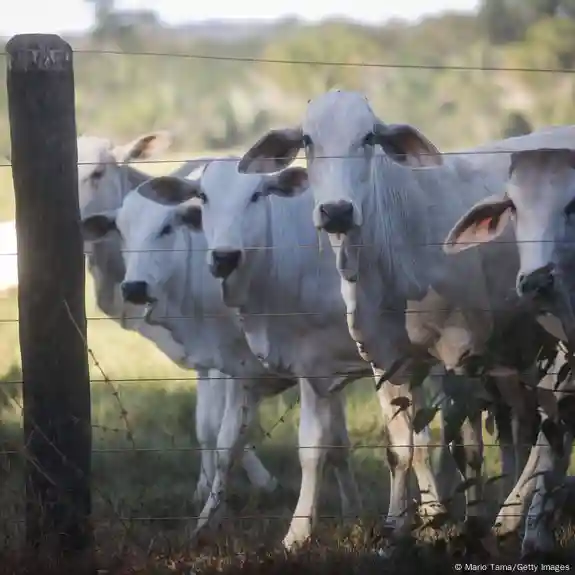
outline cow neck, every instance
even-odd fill
[[[267,299],[268,289],[257,289],[257,285],[261,278],[263,284],[265,287],[267,282],[263,278],[269,278],[270,274],[274,274],[274,259],[272,221],[272,210],[271,197],[269,196],[264,199],[265,219],[265,243],[262,250],[255,250],[255,260],[254,265],[250,266],[247,290],[258,294],[257,298],[247,297],[247,303],[238,309],[240,315],[247,313],[260,313],[266,310],[268,298]]]
[[[194,280],[191,272],[192,266],[192,260],[195,256],[193,248],[193,243],[190,231],[187,228],[183,227],[176,231],[177,237],[175,249],[179,250],[183,249],[181,256],[183,260],[180,273],[178,273],[180,266],[176,265],[176,271],[167,281],[164,289],[166,296],[164,299],[166,307],[166,315],[170,318],[174,316],[183,316],[189,319],[184,323],[193,322],[197,322],[199,317],[196,301],[198,299],[197,286],[193,286]],[[175,257],[180,257],[176,252]]]

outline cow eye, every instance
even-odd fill
[[[253,193],[250,199],[250,202],[253,203],[257,202],[261,197],[262,195],[261,191],[257,191]]]
[[[575,199],[574,199],[568,203],[564,210],[565,215],[568,217],[575,213]]]
[[[204,192],[200,191],[197,194],[197,198],[204,204],[206,204],[208,200],[207,197],[207,196]]]
[[[313,147],[313,142],[310,136],[306,134],[307,135],[303,135],[302,140],[302,142],[304,149],[306,155],[309,156],[311,155],[312,145]]]
[[[170,224],[166,224],[160,231],[159,236],[162,237],[167,235],[171,233],[173,228],[172,227]]]
[[[92,180],[96,181],[100,180],[103,176],[105,172],[105,168],[101,167],[92,172],[90,176]]]
[[[363,146],[373,146],[375,143],[375,135],[372,131],[364,136],[362,143]]]

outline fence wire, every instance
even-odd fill
[[[238,157],[222,156],[216,156],[210,157],[203,156],[197,157],[171,159],[158,159],[136,160],[130,161],[130,165],[157,165],[183,163],[190,161],[201,160],[208,162],[238,162]],[[517,151],[513,149],[495,149],[492,150],[441,151],[437,154],[426,152],[418,152],[418,156],[434,156],[438,155],[445,156],[493,156],[510,154]],[[320,159],[344,159],[360,161],[357,156],[346,154],[339,155],[316,155],[315,158]],[[117,165],[116,161],[109,161],[103,160],[95,162],[78,161],[78,166],[96,166]],[[307,156],[298,155],[293,157],[293,162],[305,160]],[[0,168],[12,168],[12,163],[10,162],[0,163]],[[375,150],[373,156],[384,156],[384,153]],[[270,160],[284,160],[284,157],[269,157]]]
[[[127,452],[134,454],[133,464],[136,472],[142,463],[141,454],[162,453],[195,453],[223,451],[223,448],[195,446],[183,447],[141,447],[136,444],[134,427],[130,420],[130,413],[123,403],[117,384],[131,384],[144,382],[157,383],[192,381],[197,377],[112,378],[108,376],[101,362],[78,326],[76,328],[101,379],[91,379],[91,383],[103,384],[109,387],[124,429],[95,424],[91,428],[104,432],[124,433],[130,444],[129,448],[93,448],[93,454],[118,454],[125,457]],[[535,68],[407,64],[376,62],[336,62],[301,60],[285,60],[192,54],[164,53],[156,52],[136,53],[108,50],[76,50],[74,54],[98,54],[145,57],[175,57],[180,58],[288,65],[302,65],[430,70],[517,72],[552,74],[574,74],[574,69]],[[188,514],[176,515],[124,515],[112,497],[96,485],[93,489],[95,494],[105,502],[111,514],[129,533],[133,522],[144,523],[148,522],[197,521],[201,515]],[[286,408],[273,425],[260,429],[262,437],[261,444],[272,439],[273,435],[299,403],[299,397]],[[225,520],[284,520],[294,516],[270,513],[238,514],[221,517]],[[325,449],[344,449],[352,452],[367,449],[388,449],[391,444],[382,442],[370,444],[357,442],[351,445],[321,445]],[[459,155],[457,156],[508,154],[514,150],[493,150],[489,151],[443,152],[442,155]],[[319,519],[360,519],[370,514],[354,515],[338,514],[318,514]],[[22,449],[0,449],[0,456],[21,456],[26,459],[26,449],[24,445]],[[147,160],[130,162],[134,164],[157,164],[180,163],[186,160],[179,159],[175,160]],[[280,314],[244,314],[271,317],[302,315],[298,311]],[[88,321],[131,319],[141,319],[141,317],[125,318],[105,317],[88,317]],[[22,385],[22,378],[0,382],[3,385]],[[18,318],[0,318],[0,323],[18,323]],[[501,448],[501,443],[483,443],[484,448]],[[431,442],[427,447],[442,448],[444,444]],[[247,248],[256,250],[285,249],[276,247]],[[432,310],[407,310],[407,313],[426,313]],[[298,445],[297,449],[314,449],[318,446]],[[227,377],[210,377],[210,381],[234,379]],[[237,161],[233,158],[211,158],[218,161]],[[257,447],[250,443],[243,448],[244,452]],[[101,165],[107,162],[81,163],[78,165]],[[204,315],[204,317],[230,317],[223,314]],[[18,399],[11,399],[21,411],[22,406]],[[324,378],[328,376],[309,375],[307,379]],[[94,523],[109,523],[109,520],[94,519]],[[188,316],[178,315],[165,319],[180,319]],[[444,243],[429,243],[424,246],[440,246]],[[154,250],[123,250],[124,253]],[[11,163],[2,163],[0,167],[11,167]],[[411,447],[410,443],[402,446],[394,443],[395,447]],[[498,310],[486,309],[477,311],[493,312]],[[473,446],[460,441],[459,446]],[[183,251],[206,251],[192,248]],[[429,377],[444,377],[432,373]],[[13,253],[0,255],[17,256]],[[350,156],[335,156],[342,159]],[[37,429],[38,433],[44,434],[41,429]],[[303,315],[316,315],[310,312]],[[374,512],[373,517],[381,515]],[[317,246],[301,246],[301,248]]]
[[[157,52],[133,52],[117,50],[82,50],[74,50],[74,54],[101,55],[106,55],[140,57],[161,57],[219,61],[289,65],[320,66],[398,69],[462,71],[504,72],[558,74],[570,74],[575,73],[575,69],[569,68],[518,67],[472,66],[433,64],[370,62],[329,61],[296,59],[275,59],[256,57],[223,56],[204,54]],[[8,56],[6,52],[0,52],[0,55]]]

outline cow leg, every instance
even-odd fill
[[[194,503],[198,505],[205,503],[207,498],[210,493],[216,472],[216,452],[217,440],[224,414],[228,394],[234,394],[233,388],[236,384],[233,379],[216,370],[198,370],[196,413],[196,435],[201,451],[201,462],[200,475],[193,499]],[[255,453],[254,449],[251,447],[244,450],[242,458],[242,465],[252,485],[259,489],[271,492],[277,487],[277,481],[268,471]]]
[[[242,459],[242,466],[245,471],[250,482],[256,488],[269,493],[273,492],[278,486],[278,481],[267,469],[263,464],[257,455],[253,446],[249,446],[243,450]],[[254,413],[254,419],[257,415],[257,407],[260,404],[261,398],[255,391],[246,391],[247,397],[251,399],[254,403],[252,409]],[[230,379],[227,384],[230,393],[235,393],[229,387],[236,385],[234,381]]]
[[[506,476],[504,480],[506,495],[508,495],[516,484],[527,462],[534,439],[534,426],[540,424],[536,409],[535,396],[524,388],[516,375],[493,377],[494,381],[505,405],[497,406],[496,419],[498,414],[504,417],[508,417],[511,421],[503,421],[501,416],[497,422],[499,434],[499,443],[502,450],[502,473]],[[507,446],[509,430],[509,423],[511,427],[513,454],[509,453]],[[504,415],[501,411],[507,411],[508,408],[510,412],[509,416]]]
[[[278,487],[278,481],[267,469],[263,464],[251,446],[243,451],[244,452],[242,461],[243,467],[247,474],[249,480],[252,485],[259,489],[266,492],[271,493]]]
[[[532,447],[534,442],[534,430],[533,428],[534,422],[527,420],[521,416],[514,413],[512,415],[512,424],[513,440],[515,452],[515,474],[514,478],[517,482],[526,464]]]
[[[314,388],[306,378],[300,378],[300,394],[299,455],[302,473],[302,477],[299,497],[289,529],[283,540],[284,547],[289,550],[306,541],[310,536],[317,517],[317,507],[321,480],[323,472],[324,463],[329,450],[329,446],[338,441],[337,433],[342,422],[343,415],[342,396],[338,394],[323,397],[315,393]],[[355,487],[349,488],[350,481],[349,477],[339,484],[347,486],[348,491],[342,499],[351,502],[354,498]],[[346,472],[340,468],[340,473],[345,476]],[[318,383],[314,381],[316,388]]]
[[[216,472],[216,452],[217,438],[224,412],[226,397],[226,387],[228,383],[226,380],[210,381],[210,370],[197,370],[196,405],[196,435],[200,450],[201,463],[200,468],[200,474],[193,500],[196,505],[203,505],[210,493]],[[214,374],[219,373],[214,370]]]
[[[547,490],[545,483],[545,477],[541,474],[550,471],[559,481],[564,480],[569,466],[573,437],[572,433],[566,433],[564,440],[565,452],[563,457],[558,456],[547,443],[541,463],[535,491],[527,516],[524,537],[522,543],[522,555],[535,552],[550,552],[554,550],[555,542],[553,531],[553,519],[558,510],[557,496]]]
[[[450,438],[447,435],[447,426],[445,413],[444,409],[440,409],[438,413],[440,432],[439,460],[437,474],[437,482],[439,490],[440,501],[446,501],[452,496],[454,484],[453,461],[453,457],[449,445]]]
[[[340,495],[342,515],[346,520],[357,517],[361,512],[362,508],[360,495],[351,464],[350,450],[351,444],[347,429],[344,405],[341,400],[332,402],[331,424],[334,439],[331,444],[334,447],[328,451],[327,460],[334,470],[335,476],[338,483]]]
[[[549,467],[550,453],[550,448],[543,433],[539,432],[536,443],[532,448],[526,464],[517,483],[505,501],[495,521],[494,526],[499,535],[505,535],[517,531],[527,510],[529,502],[536,488],[537,474],[540,470],[544,470]]]
[[[198,523],[192,535],[193,541],[206,530],[215,527],[224,511],[228,485],[233,465],[242,461],[242,455],[247,439],[247,431],[255,419],[257,408],[257,401],[247,382],[240,380],[231,381],[226,396],[225,408],[217,440],[216,463],[216,471],[210,493],[198,519]]]
[[[516,459],[517,451],[516,439],[517,427],[517,418],[512,412],[511,408],[499,401],[493,408],[498,442],[501,458],[501,473],[503,477],[500,483],[500,492],[502,496],[499,502],[503,501],[509,494],[518,480],[517,463]]]
[[[445,409],[440,408],[437,413],[440,435],[440,440],[439,445],[435,448],[439,450],[438,455],[437,470],[435,474],[439,492],[440,501],[445,501],[451,497],[455,478],[456,471],[449,445],[450,440],[447,436],[447,422]],[[440,407],[451,400],[446,397],[443,391],[443,377],[446,370],[440,366],[434,366],[428,379],[423,385],[431,392],[434,399],[433,406]]]
[[[454,442],[452,450],[453,456],[457,466],[465,481],[469,483],[466,493],[466,515],[467,521],[480,520],[485,514],[485,507],[483,494],[484,486],[482,470],[483,462],[482,412],[477,410],[465,419],[461,427],[460,434],[461,441]]]
[[[498,409],[495,416],[502,463],[502,479],[500,492],[504,494],[502,500],[508,496],[517,483],[526,464],[534,441],[532,437],[532,423],[510,409]]]
[[[446,511],[440,502],[437,483],[431,467],[430,448],[431,439],[428,427],[419,433],[414,433],[412,423],[413,415],[421,405],[421,391],[417,389],[411,390],[409,383],[399,385],[389,384],[382,385],[378,392],[378,396],[384,419],[389,443],[387,450],[387,458],[391,476],[390,499],[387,522],[399,535],[412,524],[408,506],[408,484],[409,472],[412,467],[417,479],[421,495],[421,515],[432,516]],[[406,397],[411,403],[411,407],[397,413],[399,408],[391,402],[398,397]]]

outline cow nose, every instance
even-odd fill
[[[137,305],[144,305],[151,302],[151,299],[148,292],[148,284],[143,281],[133,281],[129,282],[124,282],[121,287],[123,299],[127,302]]]
[[[212,253],[212,261],[210,267],[210,271],[214,277],[224,279],[228,277],[239,265],[241,258],[241,250],[222,250],[214,250]]]
[[[353,219],[354,213],[353,205],[347,201],[339,201],[337,202],[324,203],[319,206],[320,220],[320,227],[328,233],[346,234],[353,227],[354,223]]]
[[[518,277],[518,292],[520,296],[535,296],[542,297],[550,295],[553,290],[555,282],[554,266],[551,263],[526,274],[520,274]]]

